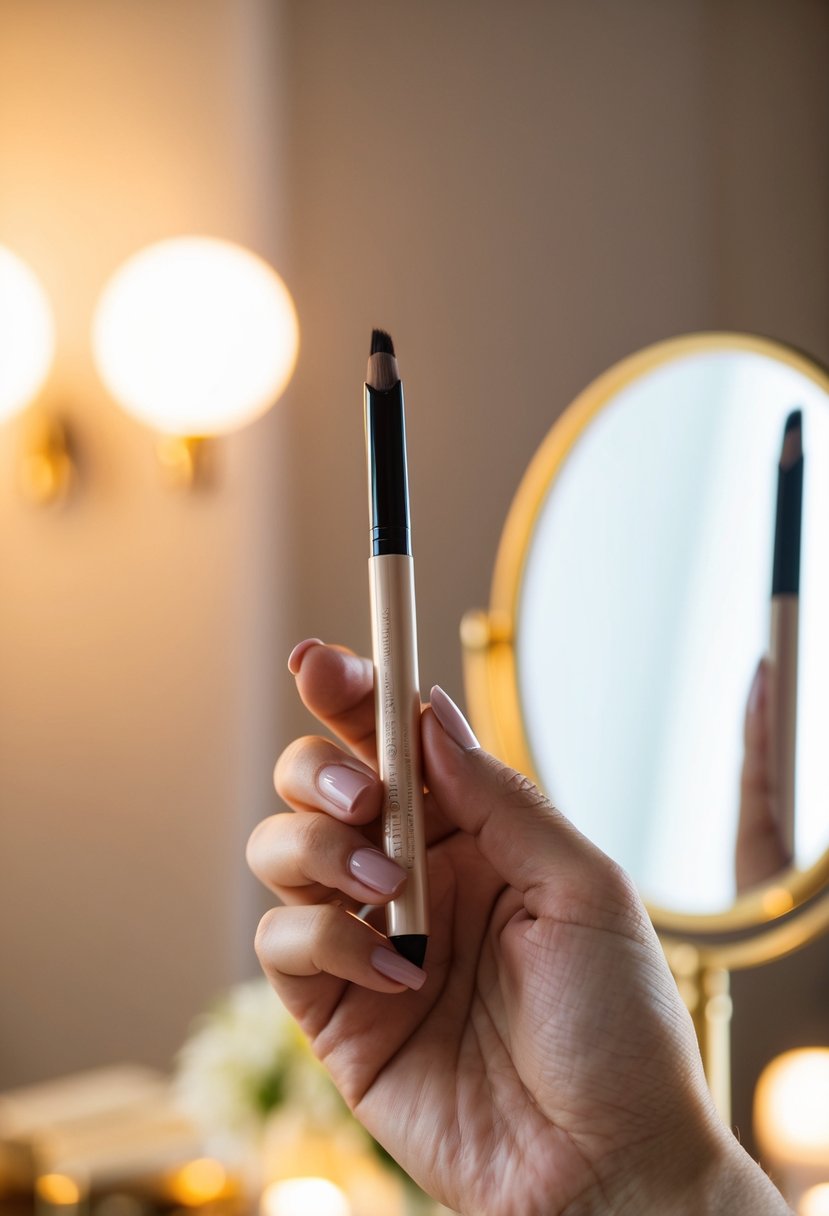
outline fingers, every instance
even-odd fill
[[[358,830],[319,813],[283,814],[270,817],[258,825],[248,842],[247,859],[252,872],[284,902],[289,904],[327,902],[340,893],[358,905],[383,903],[402,890],[406,880],[406,872],[381,851],[373,847]]]
[[[345,753],[331,741],[318,737],[306,737],[295,741],[287,747],[278,760],[274,772],[274,785],[279,796],[295,810],[321,809],[347,822],[358,824],[368,824],[380,814],[383,795],[382,785],[376,774],[368,765]]]
[[[645,916],[630,880],[617,865],[577,831],[529,779],[518,774],[481,749],[461,712],[441,689],[435,688],[422,723],[423,752],[427,783],[441,810],[461,829],[475,837],[480,852],[505,881],[525,894],[525,905],[532,916],[547,914],[575,920],[600,909],[603,918],[619,914],[631,931]]]
[[[383,936],[364,922],[336,905],[310,907],[284,907],[271,910],[260,923],[256,939],[256,951],[263,969],[279,992],[286,987],[294,989],[291,994],[296,1000],[296,980],[334,977],[382,993],[399,993],[407,989],[418,990],[426,980],[426,973],[398,954]]]
[[[775,876],[792,861],[784,845],[776,818],[769,762],[770,744],[768,722],[769,694],[769,663],[764,659],[759,664],[753,680],[746,709],[744,728],[744,754],[740,786],[740,811],[735,853],[735,867],[737,890],[741,893]]]
[[[372,662],[344,648],[325,645],[316,639],[308,639],[296,646],[289,659],[289,666],[296,678],[298,690],[305,705],[318,719],[360,757],[371,764],[375,764],[375,717]]]

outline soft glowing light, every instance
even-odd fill
[[[224,1192],[227,1182],[227,1172],[220,1162],[209,1158],[200,1158],[190,1162],[177,1171],[170,1180],[169,1185],[170,1194],[175,1201],[186,1206],[198,1206],[219,1198]]]
[[[829,1048],[811,1048],[787,1052],[770,1063],[760,1076],[755,1096],[755,1122],[758,1139],[770,1158],[789,1161],[804,1165],[827,1165],[829,1157]]]
[[[162,433],[198,436],[216,434],[243,426],[266,412],[286,387],[295,366],[298,344],[298,322],[290,293],[276,272],[253,253],[229,242],[209,238],[187,237],[164,241],[138,252],[115,273],[100,299],[93,325],[93,350],[98,371],[113,396],[126,411]]]
[[[54,354],[54,326],[51,308],[45,292],[29,267],[7,248],[0,246],[0,340],[2,344],[2,358],[0,362],[0,420],[7,418],[26,406],[36,394],[48,374]]]
[[[351,1207],[344,1193],[328,1179],[307,1177],[291,1179],[273,1183],[266,1188],[261,1199],[261,1216],[351,1216]]]
[[[46,1203],[56,1206],[72,1206],[79,1203],[81,1196],[80,1189],[75,1180],[68,1176],[57,1173],[40,1175],[36,1182],[36,1191],[39,1198]]]
[[[829,1183],[824,1183],[809,1189],[802,1197],[798,1209],[798,1216],[829,1216]]]

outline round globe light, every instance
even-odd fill
[[[829,1216],[829,1183],[823,1183],[809,1189],[801,1198],[798,1210],[799,1216]]]
[[[3,354],[0,360],[0,422],[27,406],[45,381],[53,360],[55,343],[53,318],[50,303],[36,276],[24,262],[7,248],[0,246],[0,334],[2,338]]]
[[[801,1048],[786,1052],[767,1065],[760,1077],[755,1094],[755,1125],[758,1139],[771,1159],[796,1163],[829,1167],[829,1048]]]
[[[101,378],[122,409],[161,433],[186,436],[209,436],[237,429],[265,413],[284,390],[294,369],[298,347],[298,323],[292,299],[280,276],[259,257],[237,245],[213,238],[187,237],[166,240],[142,250],[127,261],[108,282],[94,315],[92,340],[95,361]]]

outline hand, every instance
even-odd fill
[[[758,664],[747,702],[744,725],[744,755],[741,773],[739,821],[735,846],[735,872],[737,892],[741,894],[775,877],[792,864],[793,858],[784,843],[776,810],[770,770],[769,707],[770,666],[767,658]]]
[[[374,712],[371,663],[348,652],[314,643],[291,656],[300,694],[308,708],[348,746],[350,754],[324,738],[304,738],[291,745],[276,764],[275,787],[296,814],[272,816],[255,830],[247,852],[252,869],[284,902],[261,921],[256,946],[263,967],[357,1117],[424,1189],[451,1208],[472,1216],[580,1216],[590,1214],[785,1213],[780,1197],[717,1119],[707,1093],[693,1031],[642,904],[626,874],[583,837],[530,783],[478,748],[469,727],[447,696],[436,689],[422,720],[432,918],[425,974],[395,954],[382,933],[383,909],[367,923],[352,913],[366,903],[382,905],[404,880],[403,872],[377,852],[382,789],[374,772]]]

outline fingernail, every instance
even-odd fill
[[[430,698],[431,706],[439,722],[448,735],[464,750],[474,749],[480,747],[479,743],[464,715],[444,690],[436,685],[431,690]]]
[[[376,947],[371,954],[371,964],[376,970],[386,977],[400,983],[413,990],[417,990],[421,988],[427,977],[424,971],[397,953],[384,947]]]
[[[381,894],[391,895],[404,883],[406,876],[402,868],[378,850],[370,848],[361,848],[352,853],[347,864],[350,873],[366,886]]]
[[[757,667],[751,687],[747,706],[748,714],[752,716],[757,714],[762,701],[765,689],[765,664],[762,659]]]
[[[373,784],[372,778],[359,771],[344,765],[330,765],[321,769],[317,777],[318,788],[338,809],[346,811],[352,810],[361,794]]]
[[[315,645],[323,645],[322,639],[316,638],[310,638],[302,641],[295,646],[291,652],[288,659],[288,667],[290,672],[294,675],[298,674],[301,666],[302,660],[307,651]]]

